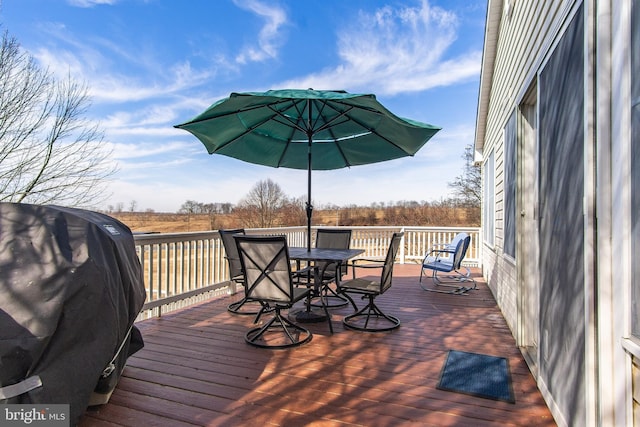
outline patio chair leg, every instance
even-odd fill
[[[254,315],[258,313],[260,309],[251,309],[247,311],[243,311],[241,310],[243,306],[248,303],[253,304],[258,304],[258,301],[251,301],[245,297],[239,301],[234,302],[228,305],[227,310],[232,313],[240,315]]]
[[[385,314],[379,308],[374,301],[375,296],[370,295],[368,304],[353,314],[347,316],[343,319],[343,323],[346,327],[351,329],[369,332],[380,332],[392,330],[398,328],[401,323],[397,317]],[[390,323],[390,326],[384,327],[369,327],[369,322],[372,317],[380,319],[384,319]],[[364,326],[359,326],[352,322],[353,320],[364,317],[365,319]]]
[[[349,303],[347,299],[340,295],[334,290],[327,285],[323,286],[324,290],[324,295],[321,294],[318,298],[320,299],[320,303],[316,303],[312,302],[311,305],[315,307],[325,306],[329,308],[337,308],[345,306]],[[330,298],[331,299],[338,301],[333,304],[329,303]]]
[[[457,270],[452,271],[457,275],[450,275],[446,277],[450,280],[443,281],[439,277],[436,270],[433,270],[432,277],[432,281],[436,287],[441,287],[444,289],[432,288],[426,287],[420,280],[419,284],[423,290],[433,292],[461,295],[468,295],[469,290],[477,290],[477,285],[475,281],[471,276],[469,268],[464,267],[468,270],[466,275]],[[474,286],[463,286],[462,283],[472,282]]]
[[[338,291],[341,296],[343,296],[350,302],[354,309],[354,311],[358,311],[358,308],[353,299],[348,293]]]
[[[256,347],[276,349],[282,349],[300,345],[308,342],[312,339],[312,335],[310,331],[290,321],[281,315],[279,308],[275,308],[275,316],[271,318],[266,324],[261,327],[254,328],[248,331],[245,335],[246,342]],[[290,342],[286,344],[275,345],[261,344],[258,340],[266,333],[270,330],[277,330],[281,330],[286,335]],[[296,330],[299,334],[306,335],[303,339],[297,339],[292,333],[290,329]]]

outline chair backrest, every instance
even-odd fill
[[[398,232],[393,234],[386,256],[384,266],[382,270],[380,282],[381,290],[380,288],[380,293],[384,292],[391,287],[392,282],[393,268],[394,264],[404,233],[402,232]]]
[[[461,266],[462,261],[466,255],[467,250],[470,243],[470,236],[466,233],[459,233],[454,240],[457,240],[455,244],[455,251],[453,257],[453,269],[458,270]],[[460,236],[460,238],[457,237]],[[452,243],[453,246],[453,240]]]
[[[468,235],[469,234],[462,232],[458,232],[460,233],[457,233],[449,244],[447,244],[447,248],[454,251],[460,241],[464,240]]]
[[[288,248],[285,236],[248,236],[236,235],[235,240],[241,263],[245,273],[245,284],[247,297],[257,300],[280,303],[289,303],[293,302],[294,288],[291,278],[291,268]]]
[[[229,267],[229,274],[231,278],[236,280],[243,277],[243,273],[242,268],[236,244],[234,239],[234,235],[245,235],[245,229],[220,229],[219,232],[225,251]]]
[[[349,249],[350,247],[352,230],[348,229],[318,229],[316,236],[316,248],[345,249]],[[335,274],[335,264],[331,263],[330,265],[326,266],[325,273]],[[345,263],[341,269],[341,274],[344,275],[347,271],[347,266]],[[322,268],[325,265],[321,265]]]

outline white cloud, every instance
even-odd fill
[[[265,22],[258,35],[257,46],[248,46],[244,48],[243,52],[236,56],[236,61],[241,64],[249,62],[259,62],[268,59],[272,59],[278,57],[278,51],[282,44],[283,38],[281,31],[282,27],[286,24],[287,20],[286,12],[281,8],[266,4],[256,0],[243,1],[237,0],[233,0],[236,5],[257,15],[264,18]]]
[[[165,107],[151,105],[139,110],[125,111],[119,111],[109,115],[106,119],[102,121],[102,125],[112,129],[119,129],[125,131],[133,126],[151,126],[161,124],[163,125],[167,123],[175,120],[177,116],[173,108],[169,106]],[[149,130],[147,127],[145,130]]]
[[[479,76],[481,61],[481,52],[473,51],[454,58],[446,58],[447,51],[455,41],[458,23],[456,15],[437,7],[432,7],[427,1],[423,0],[418,7],[394,8],[387,6],[370,14],[361,11],[357,22],[344,30],[338,36],[338,53],[343,63],[302,78],[288,81],[282,86],[289,87],[312,87],[320,89],[345,88],[353,92],[365,90],[384,95],[422,91],[439,86],[448,85]]]
[[[153,55],[144,54],[136,50],[134,45],[129,45],[131,50],[124,49],[117,43],[106,39],[80,40],[69,35],[62,24],[50,23],[42,28],[51,36],[65,43],[69,47],[53,50],[46,47],[40,47],[31,54],[47,69],[57,76],[71,75],[81,80],[90,82],[89,95],[97,102],[130,102],[158,98],[164,96],[184,93],[191,88],[197,87],[213,79],[220,68],[229,68],[224,58],[213,57],[210,64],[200,69],[193,68],[190,62],[186,60],[175,64],[158,64]],[[115,64],[125,64],[131,69],[138,69],[134,72],[118,72],[114,70]],[[158,70],[167,70],[159,73]]]
[[[78,7],[89,8],[98,5],[112,5],[116,4],[118,0],[68,0],[69,5]]]
[[[160,154],[167,155],[165,154],[177,155],[194,153],[201,150],[195,150],[200,147],[194,144],[183,142],[153,143],[143,143],[138,142],[134,143],[107,143],[106,145],[113,150],[113,157],[117,159],[124,160],[135,159],[144,157],[155,156]],[[169,162],[169,157],[165,157],[165,162]]]

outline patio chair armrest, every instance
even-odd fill
[[[455,249],[451,249],[447,247],[443,248],[445,249],[433,249],[427,253],[423,259],[423,264],[430,258],[436,260],[440,258],[441,256],[455,254]]]
[[[356,258],[350,263],[349,264],[350,266],[360,268],[378,268],[384,265],[385,259],[377,258]],[[361,264],[363,265],[358,264],[356,264],[360,262],[365,262],[368,264]]]
[[[314,281],[316,273],[321,280],[321,281],[327,283],[335,280],[335,275],[327,274],[327,269],[331,266],[336,266],[337,262],[335,261],[326,261],[321,268],[313,264],[292,272],[292,278],[296,284],[301,284],[308,285]],[[350,264],[346,263],[342,265],[348,269],[349,265]],[[317,272],[314,270],[318,268]]]
[[[352,275],[355,280],[356,277],[356,268],[380,268],[384,267],[385,259],[369,258],[356,258],[352,262],[347,264],[347,266],[352,268]],[[358,264],[358,262],[366,262],[366,264]]]
[[[351,263],[363,262],[376,263],[384,263],[385,259],[385,257],[368,257],[364,256],[366,257],[358,257],[351,259]]]
[[[334,261],[328,261],[330,262],[325,262],[323,266],[320,270],[319,273],[319,277],[324,281],[326,280],[330,282],[331,281],[335,279],[335,275],[334,276],[329,276],[325,273],[330,266],[334,266],[336,269],[335,273],[336,275],[341,273],[338,270],[337,266],[338,262]],[[348,263],[345,263],[344,266],[349,267]]]
[[[450,241],[449,243],[435,243],[432,245],[432,249],[433,247],[434,249],[438,247],[445,247],[450,245]]]
[[[437,243],[433,244],[431,248],[431,252],[438,251],[447,252],[451,253],[455,252],[455,245],[452,246],[451,242],[447,243]]]

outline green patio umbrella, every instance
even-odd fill
[[[210,154],[220,154],[256,164],[308,170],[307,229],[307,245],[310,249],[312,208],[311,199],[311,170],[329,170],[374,163],[413,155],[441,128],[431,125],[398,117],[381,105],[373,94],[351,94],[343,91],[285,89],[262,92],[233,93],[228,97],[215,103],[202,113],[191,120],[174,127],[189,131],[203,143]]]

